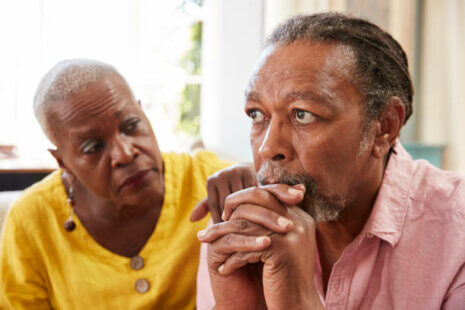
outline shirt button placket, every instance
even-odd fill
[[[135,270],[139,270],[143,268],[144,266],[144,262],[143,258],[139,256],[134,256],[136,257],[132,257],[129,264],[130,264],[131,269]]]
[[[135,289],[138,293],[142,294],[147,292],[150,288],[150,284],[147,279],[141,278],[135,282]]]
[[[140,278],[135,282],[134,287],[135,289],[138,293],[143,294],[147,292],[150,288],[150,284],[148,280],[144,278]],[[144,266],[144,262],[143,258],[139,256],[134,256],[136,257],[132,257],[129,263],[131,269],[135,270],[139,270],[143,268]]]

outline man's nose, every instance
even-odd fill
[[[259,149],[259,152],[263,159],[269,160],[280,161],[289,160],[291,155],[290,138],[291,131],[286,130],[284,123],[281,121],[276,120],[272,120],[269,125],[266,132],[265,136]]]
[[[136,148],[130,142],[128,138],[123,135],[119,135],[115,140],[113,144],[111,156],[111,166],[114,168],[124,166],[130,163],[138,156],[138,152]]]

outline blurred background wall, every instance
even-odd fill
[[[0,1],[0,37],[2,44],[0,51],[0,171],[40,168],[54,169],[55,165],[46,150],[49,145],[32,114],[32,97],[41,77],[57,62],[63,59],[80,57],[97,59],[113,64],[125,76],[143,105],[151,121],[162,149],[166,151],[189,151],[193,148],[205,146],[233,160],[251,161],[249,142],[249,123],[243,111],[244,89],[254,64],[261,52],[265,38],[277,24],[296,14],[309,14],[326,11],[345,12],[368,19],[390,32],[406,50],[415,86],[414,114],[402,132],[402,142],[423,148],[431,146],[436,150],[444,150],[439,166],[465,174],[465,60],[465,0],[184,0],[79,0],[19,0],[15,1]]]
[[[414,105],[414,114],[402,131],[401,140],[406,144],[413,155],[428,158],[439,166],[465,174],[465,59],[465,0],[459,0],[296,0],[227,1],[205,0],[205,6],[212,6],[207,12],[205,30],[212,26],[217,32],[213,35],[205,35],[204,48],[208,50],[211,45],[220,46],[224,49],[214,58],[205,61],[205,73],[220,86],[210,88],[207,84],[202,103],[202,127],[206,132],[201,131],[206,145],[219,150],[225,150],[229,154],[245,159],[244,155],[250,155],[248,147],[243,141],[248,140],[246,127],[236,113],[243,102],[243,89],[252,66],[250,62],[258,56],[257,48],[276,25],[296,14],[309,14],[327,11],[344,12],[370,20],[389,32],[398,40],[407,53],[415,88]],[[229,120],[222,121],[217,125],[204,126],[216,114],[233,111]],[[214,19],[222,14],[231,17],[208,24],[209,19]],[[220,72],[213,72],[208,69],[223,66],[224,71]],[[257,39],[259,29],[263,31],[261,41]],[[234,60],[234,65],[225,65],[225,63]],[[230,138],[235,133],[236,139]],[[235,79],[229,80],[232,75]]]

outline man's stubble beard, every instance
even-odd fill
[[[303,210],[310,214],[316,223],[335,221],[338,219],[340,213],[344,208],[346,203],[346,199],[338,197],[337,203],[332,202],[327,198],[321,194],[315,181],[313,178],[307,175],[299,173],[293,173],[287,170],[278,162],[269,161],[262,165],[257,174],[257,177],[259,185],[267,185],[272,183],[278,183],[292,185],[302,184],[305,186],[306,190],[304,198],[301,204],[299,204]]]

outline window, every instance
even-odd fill
[[[187,151],[199,135],[199,103],[202,80],[200,59],[202,31],[202,0],[109,0],[95,1],[32,0],[28,1],[5,1],[0,4],[0,36],[3,42],[0,54],[0,144],[14,144],[19,146],[18,152],[35,163],[51,160],[46,151],[48,144],[33,115],[32,102],[35,90],[42,76],[58,61],[71,58],[92,58],[114,65],[128,81],[137,97],[141,100],[144,108],[153,126],[161,148],[165,151]]]

